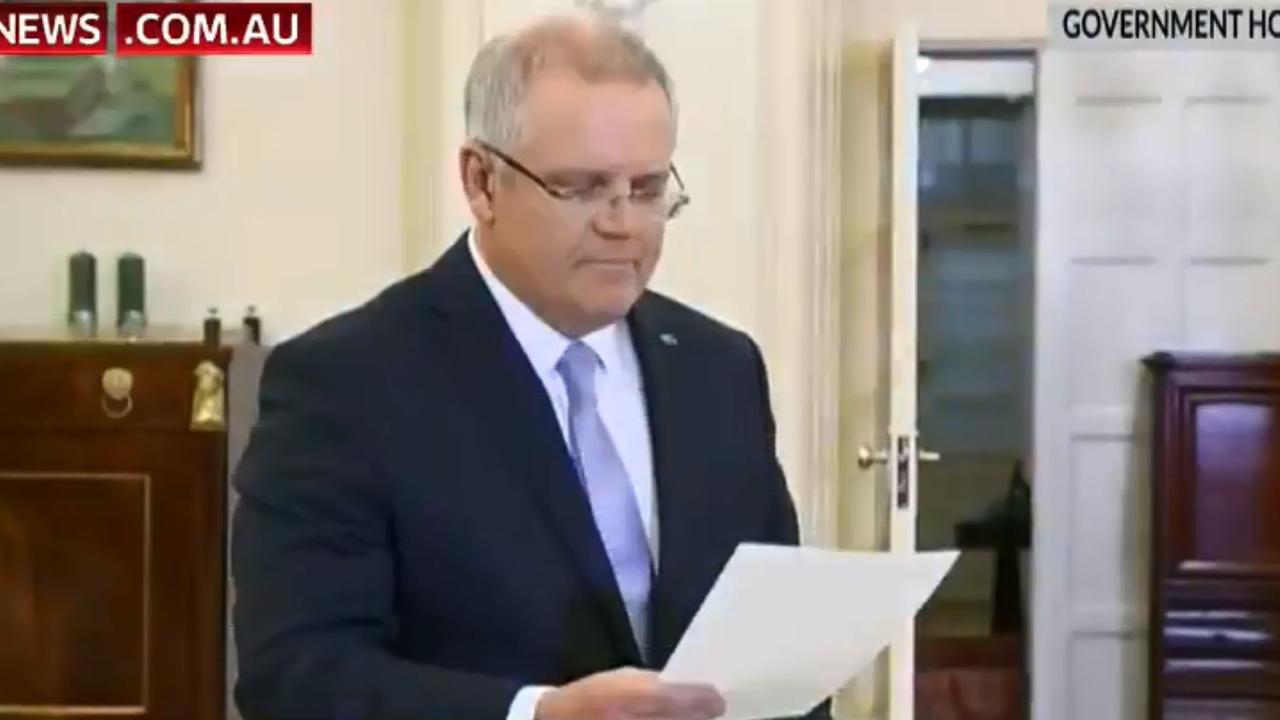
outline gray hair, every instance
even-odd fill
[[[674,135],[678,110],[672,81],[660,60],[639,36],[618,24],[599,17],[557,16],[542,20],[513,35],[498,36],[488,41],[476,55],[467,77],[464,102],[466,129],[468,138],[482,140],[506,151],[519,142],[521,131],[520,112],[522,103],[535,75],[541,70],[567,68],[589,82],[622,80],[643,84],[653,81],[662,89],[668,101]]]

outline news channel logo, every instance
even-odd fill
[[[1049,7],[1049,40],[1054,47],[1078,50],[1199,49],[1280,50],[1280,4],[1237,4],[1212,2],[1196,4],[1053,3]]]

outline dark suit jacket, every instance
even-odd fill
[[[234,521],[235,630],[239,654],[238,705],[251,720],[333,719],[502,720],[521,685],[561,683],[625,665],[662,667],[738,542],[796,543],[797,521],[774,450],[774,429],[761,353],[749,338],[663,296],[647,292],[628,317],[643,373],[653,446],[661,557],[651,596],[651,655],[642,664],[614,579],[547,395],[475,268],[464,242],[457,243],[431,268],[389,288],[372,301],[277,347],[267,362],[262,381],[259,420],[234,480],[241,497]]]

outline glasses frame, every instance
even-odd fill
[[[572,194],[554,187],[543,178],[512,157],[485,141],[475,140],[476,145],[487,152],[491,153],[507,165],[534,183],[546,194],[554,199],[566,202],[577,200]],[[677,184],[675,197],[665,215],[664,221],[673,219],[691,202],[691,198],[675,165],[671,163],[667,168]]]

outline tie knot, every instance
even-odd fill
[[[571,405],[576,406],[584,405],[595,406],[595,371],[599,364],[599,357],[592,348],[580,341],[575,341],[567,347],[556,367],[566,384]]]

